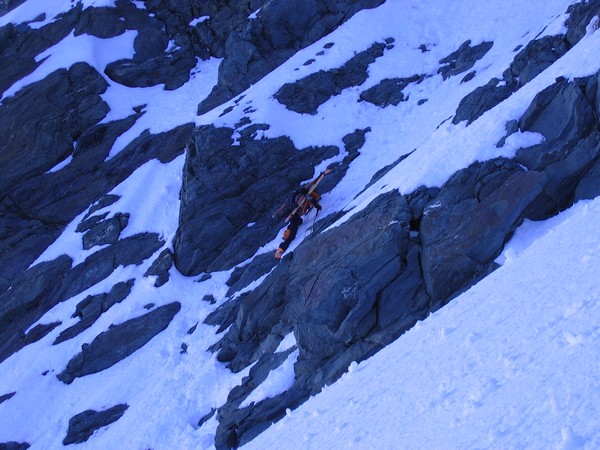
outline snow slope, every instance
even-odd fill
[[[544,449],[600,448],[600,289],[600,232],[597,225],[600,218],[600,199],[578,203],[569,210],[536,229],[532,228],[516,237],[517,242],[532,241],[524,250],[506,249],[511,256],[502,267],[438,312],[433,314],[369,360],[353,365],[342,379],[305,403],[245,447],[249,449],[281,448],[290,449],[352,448],[369,449],[533,448]]]
[[[581,448],[600,448],[599,391],[598,272],[600,200],[582,203],[544,224],[526,223],[500,260],[503,267],[367,361],[351,367],[349,374],[285,418],[246,447],[251,448]],[[457,170],[479,160],[512,155],[517,148],[538,143],[542,135],[515,134],[502,149],[496,147],[508,121],[519,117],[536,94],[560,76],[586,76],[600,69],[600,33],[590,33],[572,51],[514,95],[469,126],[441,123],[453,115],[461,98],[505,70],[515,55],[514,49],[538,35],[562,32],[569,0],[503,1],[388,1],[378,9],[361,12],[330,35],[302,51],[248,90],[234,111],[218,117],[231,102],[197,118],[196,107],[216,80],[216,60],[198,64],[198,74],[178,90],[126,88],[113,82],[104,97],[111,107],[110,121],[125,116],[131,107],[147,102],[146,113],[133,129],[114,144],[112,157],[146,128],[156,133],[187,122],[232,126],[246,115],[255,123],[269,123],[265,137],[289,135],[299,149],[309,145],[342,145],[342,137],[356,129],[372,128],[360,155],[339,185],[322,200],[325,211],[358,211],[380,193],[396,188],[405,194],[420,185],[439,186]],[[123,402],[130,406],[121,419],[100,431],[77,448],[128,448],[134,449],[211,448],[217,422],[214,416],[200,428],[197,421],[224,403],[229,392],[246,373],[232,374],[205,350],[219,338],[202,320],[225,300],[229,272],[214,273],[208,282],[185,278],[172,269],[170,282],[158,289],[143,275],[153,258],[138,266],[120,268],[101,283],[53,308],[38,323],[64,322],[47,336],[0,364],[0,394],[17,392],[10,400],[0,404],[0,441],[29,442],[34,449],[60,448],[71,417],[87,409],[101,410]],[[176,229],[183,157],[168,164],[149,162],[113,191],[123,197],[103,211],[110,217],[118,212],[131,214],[126,236],[142,231],[158,231],[170,247]],[[105,371],[74,380],[68,387],[55,378],[73,355],[109,326],[143,314],[148,303],[158,306],[179,300],[183,307],[169,327],[132,356]],[[356,53],[393,36],[396,45],[370,66],[368,82],[331,99],[313,116],[289,112],[271,96],[283,85],[322,69],[339,67]],[[61,44],[49,50],[47,64],[14,87],[14,91],[55,69],[85,59],[101,73],[107,64],[132,52],[132,34],[104,41],[83,36],[70,39],[75,51],[68,53]],[[132,293],[78,337],[53,347],[55,336],[77,321],[70,316],[84,296],[106,292],[115,282],[136,278]],[[475,44],[491,39],[495,46],[472,68],[478,72],[472,81],[460,84],[461,76],[444,81],[437,73],[439,62],[469,38]],[[410,100],[384,109],[357,100],[360,92],[389,76],[410,76],[417,73],[429,75],[421,84],[409,87]],[[79,262],[98,248],[83,251],[75,220],[38,261],[50,260],[65,252]],[[247,401],[255,401],[279,393],[292,383],[295,352]],[[0,22],[30,20],[43,10],[49,18],[68,7],[68,2],[58,2],[52,14],[49,5],[29,0]],[[364,193],[357,197],[376,171],[415,150],[410,156]],[[302,65],[330,42],[336,43],[311,65]],[[215,306],[201,300],[206,294],[215,295]],[[294,344],[290,335],[281,351]],[[275,241],[260,251],[271,252]],[[424,43],[430,50],[424,53],[418,47]],[[301,230],[294,247],[307,231]],[[251,104],[253,113],[242,112]]]

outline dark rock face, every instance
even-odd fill
[[[220,424],[215,443],[218,448],[226,448],[226,443],[234,429],[241,445],[251,439],[271,422],[285,413],[285,408],[297,406],[307,398],[338,378],[352,361],[363,359],[379,349],[429,311],[431,306],[418,269],[418,251],[409,237],[410,209],[406,199],[396,193],[389,193],[379,198],[367,209],[340,227],[308,239],[292,254],[286,257],[258,288],[243,298],[236,318],[226,335],[212,350],[218,351],[218,358],[236,372],[257,360],[255,367],[271,367],[280,362],[270,359],[280,340],[293,329],[298,344],[299,358],[295,366],[296,380],[294,387],[282,395],[238,410],[239,403],[247,394],[247,389],[242,387],[230,396],[230,401],[219,410]],[[384,318],[379,311],[395,312]],[[409,313],[401,305],[413,305]],[[408,286],[403,283],[404,278],[413,280]],[[351,257],[353,264],[347,264]]]
[[[146,11],[138,8],[131,2],[117,1],[114,7],[88,7],[81,14],[75,28],[75,34],[88,34],[102,38],[114,37],[128,30],[136,30],[138,34],[134,42],[135,53],[132,59],[117,61],[108,65],[105,72],[112,80],[129,87],[146,87],[164,84],[166,90],[176,89],[189,80],[190,73],[196,64],[193,36],[188,33],[188,25],[194,16],[193,9],[174,6],[175,2],[166,2],[150,1],[145,4]]]
[[[360,10],[379,6],[384,0],[337,1],[291,0],[284,2],[278,1],[265,3],[255,19],[247,21],[244,25],[228,35],[225,45],[225,57],[219,69],[219,80],[209,97],[200,103],[197,113],[201,114],[230,99],[241,92],[278,66],[299,50],[315,42],[332,31]]]
[[[459,104],[454,117],[452,123],[457,124],[463,120],[467,120],[469,124],[481,116],[485,112],[491,109],[509,97],[514,91],[514,87],[496,78],[492,78],[487,84],[477,88],[471,93],[464,97]]]
[[[165,284],[169,279],[169,271],[173,264],[173,257],[172,252],[168,249],[166,249],[161,252],[157,258],[152,264],[144,275],[145,277],[152,276],[156,276],[156,280],[154,286],[159,287]]]
[[[475,46],[471,46],[471,41],[467,40],[454,52],[439,61],[442,65],[438,71],[442,76],[445,81],[448,78],[465,72],[472,68],[474,64],[486,54],[493,47],[493,42],[483,42]]]
[[[588,1],[582,1],[569,6],[568,10],[569,16],[565,24],[567,26],[568,30],[566,37],[572,47],[574,45],[585,35],[586,28],[594,16],[600,15],[600,1],[596,0],[590,0]]]
[[[183,126],[159,135],[143,134],[113,159],[105,161],[111,147],[119,135],[131,127],[140,115],[135,114],[126,119],[98,125],[108,110],[108,106],[100,97],[107,85],[103,78],[86,63],[76,63],[68,70],[60,69],[42,80],[25,87],[14,96],[4,100],[0,108],[0,136],[4,145],[0,162],[11,168],[0,175],[0,291],[6,290],[14,278],[20,275],[58,235],[67,223],[132,173],[140,165],[155,157],[166,163],[181,153],[192,130],[192,125]],[[73,160],[62,169],[52,172],[47,172],[70,156]]]
[[[67,13],[60,15],[59,19],[40,28],[36,31],[26,25],[20,25],[16,26],[10,23],[0,28],[0,66],[2,70],[0,74],[0,93],[3,93],[18,80],[33,72],[43,61],[36,62],[35,57],[42,52],[56,44],[70,33],[77,22],[81,9],[81,5],[77,5]],[[3,7],[3,2],[0,2],[0,12]],[[16,6],[16,2],[9,2],[9,4]]]
[[[175,302],[156,309],[144,315],[115,326],[100,334],[89,344],[82,346],[82,351],[70,360],[65,370],[56,377],[66,384],[70,384],[76,378],[99,372],[111,367],[141,348],[153,338],[168,326],[181,307],[180,303]]]
[[[53,261],[39,264],[26,271],[23,277],[19,278],[12,286],[11,290],[0,295],[0,333],[2,337],[0,341],[0,362],[25,345],[25,331],[48,310],[54,305],[59,294],[59,286],[54,282],[61,278],[62,274],[69,270],[71,266],[71,259],[65,255]]]
[[[533,79],[551,65],[563,56],[572,46],[562,35],[555,36],[546,36],[540,39],[530,41],[515,57],[509,68],[503,75],[503,79],[509,84],[516,87],[515,90],[523,86]]]
[[[345,89],[363,84],[368,76],[368,66],[382,56],[386,47],[385,43],[375,43],[367,50],[356,55],[340,68],[314,73],[296,82],[283,85],[274,97],[288,109],[299,113],[316,114],[318,107],[334,96],[339,94]]]
[[[134,278],[126,282],[122,282],[118,283],[107,293],[87,297],[77,304],[75,312],[72,317],[79,317],[81,321],[61,332],[54,342],[54,345],[61,343],[76,336],[89,327],[105,312],[109,310],[113,305],[122,301],[128,296],[134,283]]]
[[[99,97],[107,88],[107,83],[92,67],[85,63],[77,63],[68,70],[61,69],[51,74],[44,80],[25,87],[13,97],[5,99],[0,110],[0,141],[4,143],[0,158],[0,165],[5,166],[10,165],[12,171],[3,171],[3,175],[0,179],[0,191],[6,196],[20,180],[45,173],[73,152],[73,141],[79,138],[86,129],[103,119],[108,111],[108,105]],[[45,149],[41,158],[34,157],[38,149]],[[18,125],[23,124],[32,124],[31,128]],[[35,104],[37,108],[31,108],[30,104]],[[24,158],[23,152],[29,153]],[[25,102],[28,107],[22,107]]]
[[[561,36],[547,36],[537,40],[530,41],[515,57],[509,68],[503,74],[503,79],[492,78],[486,85],[477,88],[460,102],[453,120],[454,125],[466,119],[470,123],[487,111],[500,103],[538,75],[567,52],[569,48],[568,42]]]
[[[519,224],[525,209],[542,192],[543,175],[536,172],[524,172],[516,163],[508,161],[490,161],[458,172],[444,186],[433,202],[427,205],[424,212],[420,230],[422,243],[421,262],[428,293],[434,300],[445,301],[460,289],[464,283],[471,279],[476,280],[488,271],[490,262],[500,253],[505,242]]]
[[[495,268],[493,261],[523,218],[543,219],[569,206],[575,200],[600,196],[599,75],[571,82],[561,79],[538,95],[520,120],[507,124],[507,136],[519,130],[544,133],[545,143],[519,151],[514,161],[500,159],[472,165],[456,174],[441,189],[423,187],[405,196],[391,191],[343,224],[323,233],[342,213],[327,216],[298,248],[276,264],[271,254],[253,255],[284,226],[268,218],[300,183],[314,177],[314,166],[341,153],[345,158],[318,188],[322,194],[332,189],[357,157],[370,129],[357,130],[343,138],[344,150],[335,147],[296,149],[289,138],[261,139],[257,136],[269,125],[252,123],[246,116],[233,129],[208,126],[193,131],[192,123],[158,135],[143,133],[114,158],[106,160],[113,143],[145,113],[140,105],[125,119],[101,124],[109,108],[101,97],[107,85],[102,76],[86,63],[77,63],[23,89],[0,105],[0,163],[11,168],[0,174],[0,361],[51,332],[61,322],[34,324],[54,306],[104,280],[117,268],[156,258],[144,276],[156,276],[156,288],[167,282],[172,264],[188,276],[236,267],[227,283],[229,299],[205,320],[225,336],[210,349],[235,372],[254,366],[218,410],[217,448],[231,448],[245,443],[343,373],[351,362],[364,360]],[[105,74],[123,85],[178,87],[187,82],[198,58],[223,57],[217,88],[199,107],[200,113],[236,95],[298,51],[335,29],[360,9],[381,5],[382,0],[271,1],[257,0],[182,3],[177,0],[148,0],[143,11],[128,1],[116,0],[115,7],[82,9],[81,4],[37,31],[25,24],[0,27],[0,93],[40,65],[34,58],[72,32],[106,38],[137,30],[134,58],[111,63]],[[181,194],[180,222],[172,254],[158,235],[146,233],[119,240],[128,220],[126,213],[97,212],[119,199],[105,194],[151,158],[169,163],[189,144]],[[591,18],[600,13],[600,0],[593,0],[570,6],[567,36],[550,36],[530,42],[516,56],[501,80],[493,79],[464,98],[452,122],[473,121],[542,72],[581,38]],[[144,315],[109,328],[74,356],[59,377],[67,385],[77,378],[107,369],[144,346],[169,325],[180,308],[179,302],[156,308],[148,301]],[[330,97],[365,81],[368,66],[393,45],[388,41],[374,45],[335,70],[323,71],[280,89],[277,99],[294,111],[312,114]],[[78,227],[84,249],[107,245],[74,268],[68,255],[29,267],[68,223],[94,203]],[[109,292],[87,297],[75,307],[81,321],[59,334],[56,345],[88,328],[101,314],[130,295],[132,280],[116,284]],[[241,408],[251,391],[297,351],[294,386],[280,395]],[[118,405],[105,411],[85,411],[71,419],[64,444],[86,441],[93,432],[121,417],[128,405]],[[463,83],[474,79],[473,65],[491,49],[491,41],[473,47],[469,41],[439,63],[443,79],[461,74]],[[361,94],[361,99],[385,107],[407,100],[405,89],[425,76],[388,79]],[[283,338],[293,331],[297,345],[283,352],[274,352]],[[263,283],[253,291],[237,295],[252,282],[267,274]],[[28,448],[29,443],[0,443],[0,448]],[[0,14],[20,1],[0,0]],[[395,167],[402,159],[375,174],[373,182]],[[71,157],[71,162],[60,170],[48,171]],[[12,393],[0,396],[0,402],[11,402]],[[211,411],[200,419],[199,426],[216,412]],[[208,293],[203,300],[215,303],[215,297]],[[203,15],[211,18],[190,24]],[[241,96],[232,108],[241,108]],[[247,17],[262,7],[253,20]]]
[[[575,191],[574,200],[577,201],[584,199],[592,199],[600,195],[600,160],[597,159],[586,174],[582,177]]]
[[[582,2],[572,5],[568,9],[569,17],[566,22],[568,30],[566,35],[546,36],[539,39],[530,41],[515,57],[509,68],[503,74],[503,81],[494,78],[485,85],[478,88],[462,100],[453,119],[454,125],[466,119],[470,123],[480,117],[483,113],[497,105],[538,75],[561,57],[585,35],[585,29],[595,15],[600,14],[600,1],[594,0],[587,2]]]
[[[309,148],[298,151],[288,137],[255,140],[252,126],[242,130],[238,145],[234,145],[233,129],[204,126],[196,130],[188,148],[183,177],[179,226],[174,244],[175,266],[187,276],[231,267],[251,257],[262,245],[275,237],[282,225],[275,225],[271,217],[274,212],[302,182],[310,179],[313,175],[313,167],[323,160],[335,155],[340,151],[335,147]]]
[[[95,126],[80,138],[78,149],[69,165],[57,172],[43,174],[20,180],[18,185],[0,203],[0,250],[0,287],[8,288],[12,280],[23,272],[58,236],[65,226],[79,214],[126,178],[138,167],[154,157],[166,163],[181,154],[193,127],[187,124],[169,132],[153,135],[146,133],[136,139],[120,153],[108,161],[104,160],[115,139],[132,124],[126,121]],[[85,224],[78,230],[83,231],[91,228]]]
[[[102,411],[87,410],[74,416],[70,419],[67,434],[63,441],[63,445],[86,442],[96,430],[109,425],[117,421],[125,412],[130,407],[126,404],[119,404]]]
[[[129,214],[116,213],[115,216],[107,220],[98,222],[92,226],[90,228],[83,237],[83,248],[86,250],[93,248],[91,247],[117,243],[120,233],[127,225],[129,218]]]
[[[518,151],[516,160],[531,170],[543,171],[547,175],[548,179],[540,196],[529,212],[532,219],[543,218],[567,207],[575,200],[585,198],[593,198],[598,191],[597,176],[597,168],[600,155],[600,129],[597,118],[600,111],[596,97],[598,90],[599,74],[570,82],[562,78],[538,94],[519,122],[520,130],[541,132],[546,138],[544,143]]]
[[[31,444],[25,443],[10,442],[6,443],[0,443],[0,449],[3,450],[25,450],[29,448]]]
[[[86,63],[76,63],[68,69],[58,70],[40,81],[26,86],[11,97],[4,99],[0,108],[0,139],[3,143],[0,162],[11,167],[0,176],[0,292],[4,292],[61,232],[65,224],[123,180],[140,165],[152,158],[168,161],[181,153],[192,131],[192,125],[184,126],[156,137],[146,132],[113,159],[105,161],[111,147],[117,138],[134,124],[141,114],[140,110],[123,120],[100,124],[109,108],[100,96],[107,88],[104,78]],[[133,74],[129,79],[126,74],[119,79],[126,85],[153,85],[165,83],[167,88],[176,88],[188,79],[190,68],[195,66],[193,35],[188,32],[188,25],[198,12],[194,6],[176,7],[176,2],[146,2],[146,11],[129,2],[117,1],[114,7],[84,8],[78,3],[43,27],[35,29],[23,23],[17,26],[10,24],[0,28],[0,62],[3,68],[0,78],[0,91],[4,92],[17,81],[35,70],[42,61],[36,62],[37,56],[73,32],[76,36],[86,34],[102,38],[114,37],[128,30],[139,31],[134,45],[136,53],[131,63]],[[72,158],[71,162],[60,170],[48,171],[67,158]],[[9,1],[0,6],[4,11],[13,8],[18,2]],[[114,232],[108,242],[115,242]],[[86,241],[86,246],[96,245]]]
[[[1,1],[0,2],[0,15],[3,15],[12,10],[24,2],[24,0],[3,0]]]
[[[270,271],[276,263],[270,253],[256,257],[252,262],[252,264],[236,268],[227,283],[230,288],[228,291],[227,296],[231,296]]]
[[[360,99],[374,104],[381,107],[386,107],[390,105],[397,106],[400,102],[407,101],[408,97],[404,95],[402,91],[412,83],[420,83],[424,80],[424,75],[415,75],[411,77],[405,78],[384,79],[375,86],[364,91],[360,95]]]
[[[252,374],[232,391],[227,403],[218,410],[219,426],[215,441],[216,448],[226,448],[233,440],[242,446],[284,414],[287,408],[294,408],[342,374],[351,362],[365,359],[396,338],[421,318],[445,304],[496,268],[495,259],[522,220],[546,218],[567,207],[581,195],[596,193],[600,156],[600,134],[597,121],[599,75],[571,82],[561,80],[538,94],[523,117],[509,127],[508,131],[536,131],[546,134],[545,143],[519,151],[516,160],[498,159],[475,164],[458,172],[439,189],[422,188],[407,196],[392,192],[383,195],[342,225],[328,231],[311,235],[292,253],[287,255],[256,289],[225,303],[206,320],[227,333],[210,350],[217,352],[217,359],[236,372],[254,364]],[[290,332],[294,333],[299,354],[294,366],[295,384],[282,394],[245,407],[239,406],[262,377],[262,370],[272,370],[281,364],[283,356],[274,352],[281,340]]]
[[[564,79],[559,79],[556,83],[541,91],[534,99],[527,110],[519,121],[519,129],[537,132],[544,135],[546,142],[537,147],[535,151],[525,151],[519,160],[533,169],[539,166],[543,150],[550,151],[549,144],[557,141],[565,142],[588,135],[592,129],[597,127],[593,106],[586,94],[584,81],[574,83]],[[525,155],[538,156],[536,160],[525,160]],[[561,117],[561,122],[556,121],[556,117]]]
[[[71,268],[72,258],[64,255],[52,261],[38,264],[26,271],[13,284],[10,290],[0,295],[0,362],[29,343],[25,331],[55,305],[85,290],[109,276],[120,265],[139,264],[163,246],[164,242],[158,239],[158,234],[143,233],[120,241],[89,256],[83,263]]]
[[[229,35],[236,30],[243,28],[247,25],[250,15],[258,11],[266,2],[266,0],[246,0],[242,1],[228,0],[217,2],[202,2],[192,5],[192,10],[197,10],[194,15],[196,17],[205,17],[207,19],[195,24],[191,29],[196,47],[196,54],[205,60],[210,57],[223,58],[226,56],[225,49],[226,42]]]

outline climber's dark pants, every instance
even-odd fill
[[[291,217],[287,230],[288,231],[287,236],[284,240],[279,247],[284,251],[286,251],[291,243],[295,239],[298,229],[299,225],[303,223],[302,217],[297,213]]]

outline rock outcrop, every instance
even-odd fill
[[[316,114],[318,107],[334,96],[339,95],[344,90],[354,86],[358,86],[364,83],[368,77],[368,66],[382,56],[386,47],[386,43],[376,43],[366,50],[357,54],[341,67],[325,71],[320,71],[310,75],[294,83],[284,84],[279,90],[274,97],[288,109],[299,113]]]
[[[175,264],[178,270],[187,275],[231,268],[254,255],[261,246],[275,237],[279,230],[273,226],[272,215],[278,207],[301,182],[309,180],[313,175],[313,169],[318,163],[339,153],[338,147],[309,148],[298,151],[289,138],[255,139],[255,134],[261,126],[252,125],[241,130],[237,146],[233,139],[234,129],[210,126],[198,127],[188,147],[181,198],[179,226],[174,244]]]
[[[299,50],[315,42],[332,31],[360,10],[379,6],[384,0],[337,1],[291,0],[266,2],[253,19],[248,21],[228,35],[225,45],[225,57],[219,68],[219,81],[209,97],[201,102],[197,113],[202,114],[234,97],[285,61]]]
[[[471,41],[467,40],[454,52],[439,61],[443,65],[439,68],[438,73],[441,74],[444,80],[452,76],[456,76],[465,72],[472,68],[476,62],[484,56],[493,46],[493,42],[483,42],[477,45],[471,46]]]
[[[87,410],[80,413],[70,419],[67,434],[63,441],[64,445],[86,442],[96,430],[109,425],[117,421],[125,412],[130,407],[126,404],[119,404],[102,411]]]
[[[168,326],[181,307],[180,303],[175,302],[155,309],[144,315],[114,326],[99,335],[90,343],[82,346],[82,351],[71,359],[64,370],[56,377],[66,384],[70,384],[76,378],[99,372],[113,366],[142,347]]]
[[[438,190],[424,188],[406,197],[393,191],[377,198],[365,209],[342,224],[326,232],[312,234],[294,252],[283,259],[258,288],[225,304],[207,320],[227,333],[211,350],[235,372],[255,364],[248,377],[230,395],[227,403],[218,410],[219,427],[215,443],[217,448],[226,448],[232,439],[242,445],[298,404],[341,376],[351,362],[365,359],[393,340],[417,321],[446,303],[497,267],[494,261],[518,225],[525,219],[544,219],[566,208],[597,180],[599,154],[597,80],[596,76],[572,82],[561,80],[539,93],[518,123],[520,131],[538,131],[547,137],[543,144],[521,150],[515,160],[499,159],[475,164],[456,173]],[[242,407],[242,403],[263,376],[257,371],[272,370],[282,363],[283,354],[273,354],[282,338],[293,331],[299,355],[294,366],[295,384],[281,395]]]
[[[570,14],[565,24],[568,30],[565,35],[546,36],[530,41],[515,57],[509,68],[503,74],[503,79],[492,78],[487,84],[476,89],[462,100],[459,105],[452,121],[455,125],[464,120],[470,123],[507,98],[560,58],[585,35],[585,30],[594,16],[600,14],[600,1],[594,0],[587,2],[580,2],[570,6],[566,12]]]
[[[408,96],[404,95],[403,90],[413,83],[421,83],[425,77],[422,75],[415,75],[411,77],[403,78],[384,79],[376,85],[364,91],[360,95],[360,99],[374,104],[381,107],[386,107],[390,105],[396,106],[401,102],[408,100]]]
[[[30,343],[25,332],[31,326],[55,305],[80,293],[106,278],[120,265],[139,264],[153,254],[165,244],[154,234],[144,233],[120,240],[115,244],[92,254],[81,263],[71,268],[72,259],[65,255],[51,261],[37,264],[26,271],[13,283],[10,290],[0,295],[0,361],[4,360],[12,354]]]

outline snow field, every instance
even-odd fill
[[[525,222],[499,259],[503,267],[367,361],[351,366],[348,374],[248,444],[247,448],[321,449],[326,448],[599,448],[599,299],[599,200],[581,203],[544,223]],[[379,194],[394,188],[406,194],[420,185],[439,186],[457,170],[479,160],[512,155],[519,147],[539,143],[542,136],[530,133],[514,134],[500,150],[494,145],[505,134],[504,123],[521,115],[536,94],[559,76],[586,76],[599,70],[600,33],[590,34],[554,65],[506,101],[467,127],[444,122],[453,115],[461,98],[494,76],[500,77],[516,53],[512,50],[538,35],[562,32],[569,0],[485,2],[410,2],[389,0],[380,8],[361,12],[331,34],[301,52],[250,88],[234,111],[218,118],[228,104],[197,118],[196,107],[216,82],[218,61],[199,62],[189,82],[176,91],[153,88],[127,88],[112,82],[103,97],[112,108],[105,122],[129,116],[134,106],[148,104],[137,124],[114,144],[111,158],[146,129],[155,134],[188,122],[233,126],[243,116],[271,126],[263,137],[290,136],[298,148],[314,145],[337,145],[343,149],[342,136],[370,126],[362,152],[339,185],[322,199],[325,211],[357,212]],[[61,448],[70,417],[87,409],[101,410],[124,402],[130,406],[121,419],[98,432],[79,448],[211,448],[217,424],[214,416],[199,429],[197,420],[225,402],[228,393],[248,372],[233,374],[205,350],[220,337],[201,321],[224,301],[230,272],[214,273],[210,280],[200,283],[171,270],[171,281],[157,289],[143,276],[154,256],[139,266],[120,267],[107,279],[50,310],[38,323],[64,322],[41,341],[30,345],[0,365],[0,394],[16,392],[14,397],[0,405],[0,441],[30,442],[33,449]],[[176,228],[183,155],[167,166],[151,160],[113,191],[123,197],[103,211],[132,214],[122,237],[145,231],[160,233],[170,247]],[[103,372],[76,379],[69,387],[55,378],[74,354],[109,326],[146,313],[145,304],[164,305],[178,300],[183,307],[168,328],[131,356]],[[369,78],[363,86],[349,89],[320,107],[316,116],[293,114],[271,97],[282,85],[317,71],[339,67],[356,53],[393,36],[395,46],[369,67]],[[39,57],[48,57],[32,75],[14,85],[10,94],[58,69],[85,60],[101,73],[109,62],[133,56],[134,31],[109,40],[71,36]],[[131,294],[100,317],[96,324],[75,338],[53,347],[55,337],[78,319],[68,319],[84,296],[108,291],[116,282],[137,279]],[[462,74],[442,82],[438,62],[469,38],[475,44],[492,39],[495,45],[474,67],[476,78],[461,85]],[[359,93],[385,78],[418,74],[429,75],[422,83],[405,89],[410,100],[384,110],[358,100]],[[46,23],[72,5],[66,1],[47,3],[30,0],[0,19],[0,25],[25,22],[46,11]],[[292,385],[296,351],[245,401],[249,404],[280,393]],[[98,248],[83,252],[80,234],[75,231],[79,216],[37,262],[68,253],[77,265]],[[378,169],[415,150],[410,156],[361,196],[356,197]],[[336,43],[310,66],[302,65],[330,42]],[[281,352],[294,346],[293,334],[282,341]],[[200,300],[209,293],[217,299],[217,306]],[[88,0],[83,5],[103,6],[113,3]],[[302,228],[291,251],[309,231]],[[187,344],[187,354],[180,354],[182,342]],[[423,44],[430,50],[422,54],[418,47]],[[255,112],[241,113],[250,104]]]

